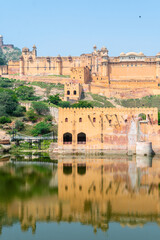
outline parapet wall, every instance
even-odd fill
[[[8,74],[19,74],[20,72],[20,65],[19,61],[12,61],[12,60],[8,62]]]

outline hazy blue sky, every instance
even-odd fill
[[[91,52],[94,44],[96,44],[99,49],[104,45],[108,48],[110,56],[118,56],[121,52],[136,51],[141,51],[148,55],[154,55],[160,51],[160,0],[75,0],[0,0],[0,32],[4,37],[5,43],[11,43],[21,48],[25,46],[31,48],[35,44],[37,45],[39,56],[55,56],[59,54],[68,56],[69,55],[79,55],[87,52]]]

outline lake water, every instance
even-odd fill
[[[0,162],[0,239],[7,240],[35,240],[51,240],[49,239],[64,240],[80,240],[85,239],[90,240],[106,239],[141,240],[160,239],[160,157],[156,156],[153,159],[145,157],[109,156],[91,156],[86,158],[81,156],[75,157],[60,157],[54,161],[47,156],[39,156],[27,154],[24,156],[13,156],[10,158],[3,158]]]

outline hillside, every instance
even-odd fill
[[[21,56],[21,50],[19,48],[15,47],[13,49],[11,48],[5,47],[2,49],[0,49],[0,65],[3,65],[7,64],[7,63],[9,60],[18,61],[20,56]]]

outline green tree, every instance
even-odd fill
[[[19,132],[20,131],[24,129],[24,123],[22,121],[18,120],[15,122],[15,130],[16,128]]]
[[[13,83],[10,79],[4,78],[0,78],[0,87],[3,88],[9,88],[13,87]]]
[[[45,118],[45,121],[48,122],[52,122],[53,117],[51,115],[47,115]]]
[[[29,121],[32,121],[33,123],[37,121],[38,117],[36,113],[35,113],[33,109],[30,109],[30,110],[26,112],[27,118],[28,116]]]
[[[81,100],[80,102],[79,100],[79,102],[72,105],[71,106],[71,107],[76,108],[93,108],[92,104],[86,101]]]
[[[160,125],[160,112],[158,112],[158,125]]]
[[[36,136],[46,134],[50,132],[50,127],[51,125],[45,122],[41,122],[37,124],[36,124],[33,129],[32,132],[33,135]]]
[[[16,90],[15,88],[16,94],[21,100],[34,100],[34,96],[35,98],[34,93],[34,88],[32,87],[25,86],[22,86],[18,87]]]
[[[50,100],[48,101],[56,105],[60,105],[58,104],[63,100],[60,99],[59,94],[57,94],[53,96],[49,96],[48,100]]]
[[[33,109],[38,113],[36,114],[43,115],[48,115],[49,113],[49,109],[47,105],[43,102],[33,102],[32,105]]]
[[[13,115],[14,110],[15,111],[19,104],[16,96],[14,92],[14,91],[7,89],[0,88],[0,116],[7,115],[7,114],[9,115]]]
[[[24,112],[26,112],[26,108],[22,106],[18,105],[16,109],[13,113],[14,116],[19,117],[24,116]]]
[[[3,116],[1,117],[0,118],[0,123],[3,124],[7,123],[11,123],[11,119],[9,117]]]
[[[71,102],[66,101],[62,101],[59,103],[59,107],[65,108],[69,108],[71,106],[70,103]]]

